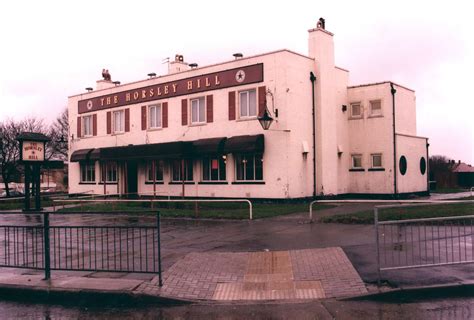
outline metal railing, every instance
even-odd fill
[[[49,279],[51,275],[51,270],[88,271],[149,273],[157,273],[159,277],[159,284],[162,285],[160,226],[160,212],[152,211],[144,212],[140,213],[154,213],[156,219],[147,225],[133,225],[127,220],[128,224],[116,225],[102,223],[98,226],[86,224],[70,225],[64,225],[64,219],[59,219],[51,224],[50,217],[55,216],[94,215],[105,215],[113,213],[99,212],[76,212],[60,213],[50,212],[32,213],[2,212],[1,215],[10,215],[18,220],[11,225],[0,225],[0,267],[8,267],[38,269],[43,269],[45,273],[45,279]],[[113,212],[115,220],[117,214],[121,215],[133,213],[132,212]],[[133,212],[135,222],[137,218],[137,212]],[[22,225],[18,223],[27,223]]]
[[[253,206],[251,201],[247,199],[169,199],[171,200],[163,199],[155,199],[152,198],[148,199],[105,199],[101,200],[97,199],[79,199],[75,200],[71,199],[65,200],[53,200],[53,210],[56,211],[56,203],[62,203],[64,209],[66,203],[78,204],[82,207],[83,203],[121,203],[119,202],[130,203],[148,203],[152,206],[153,203],[229,203],[236,202],[247,203],[249,206],[249,219],[253,221]]]
[[[379,214],[381,210],[393,208],[409,208],[430,205],[428,206],[450,205],[462,203],[474,203],[474,201],[445,201],[427,204],[392,205],[378,206],[374,208],[374,220],[376,247],[376,253],[378,280],[380,285],[381,271],[392,270],[474,263],[474,215],[411,219],[380,221]]]

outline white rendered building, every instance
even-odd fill
[[[284,50],[248,57],[237,56],[233,60],[200,68],[185,63],[180,55],[169,64],[169,74],[126,84],[113,83],[107,73],[97,84],[96,90],[69,97],[68,105],[70,132],[69,193],[93,192],[99,194],[130,194],[170,196],[241,198],[291,199],[319,196],[354,196],[387,197],[428,192],[427,160],[428,156],[428,139],[416,136],[415,91],[391,82],[348,86],[349,71],[335,66],[333,35],[324,29],[324,21],[319,20],[317,28],[309,30],[308,56]],[[263,130],[257,118],[263,115],[266,107],[274,120],[269,130]]]

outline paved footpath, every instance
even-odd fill
[[[164,273],[164,287],[157,287],[157,277],[150,282],[145,282],[135,291],[143,293],[183,299],[195,299],[224,301],[249,300],[286,300],[305,299],[336,298],[359,295],[367,293],[365,285],[341,248],[337,247],[330,248],[281,251],[247,252],[232,253],[224,252],[198,253],[191,253],[178,261]]]

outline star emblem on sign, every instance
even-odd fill
[[[92,109],[93,104],[91,100],[90,99],[87,103],[87,109],[90,110]]]
[[[243,70],[239,70],[239,72],[238,70],[235,76],[236,81],[240,83],[244,81],[245,79],[245,72]]]

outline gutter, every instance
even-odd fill
[[[315,122],[315,85],[316,77],[312,71],[310,73],[310,80],[312,83],[312,127],[313,149],[313,198],[317,197],[316,196],[316,134],[315,129],[316,131]]]
[[[397,155],[396,148],[396,131],[395,110],[395,98],[396,88],[395,90],[394,85],[391,81],[390,83],[392,99],[392,116],[393,136],[393,163],[394,183],[394,198],[398,198],[397,185],[397,168],[396,159]]]

